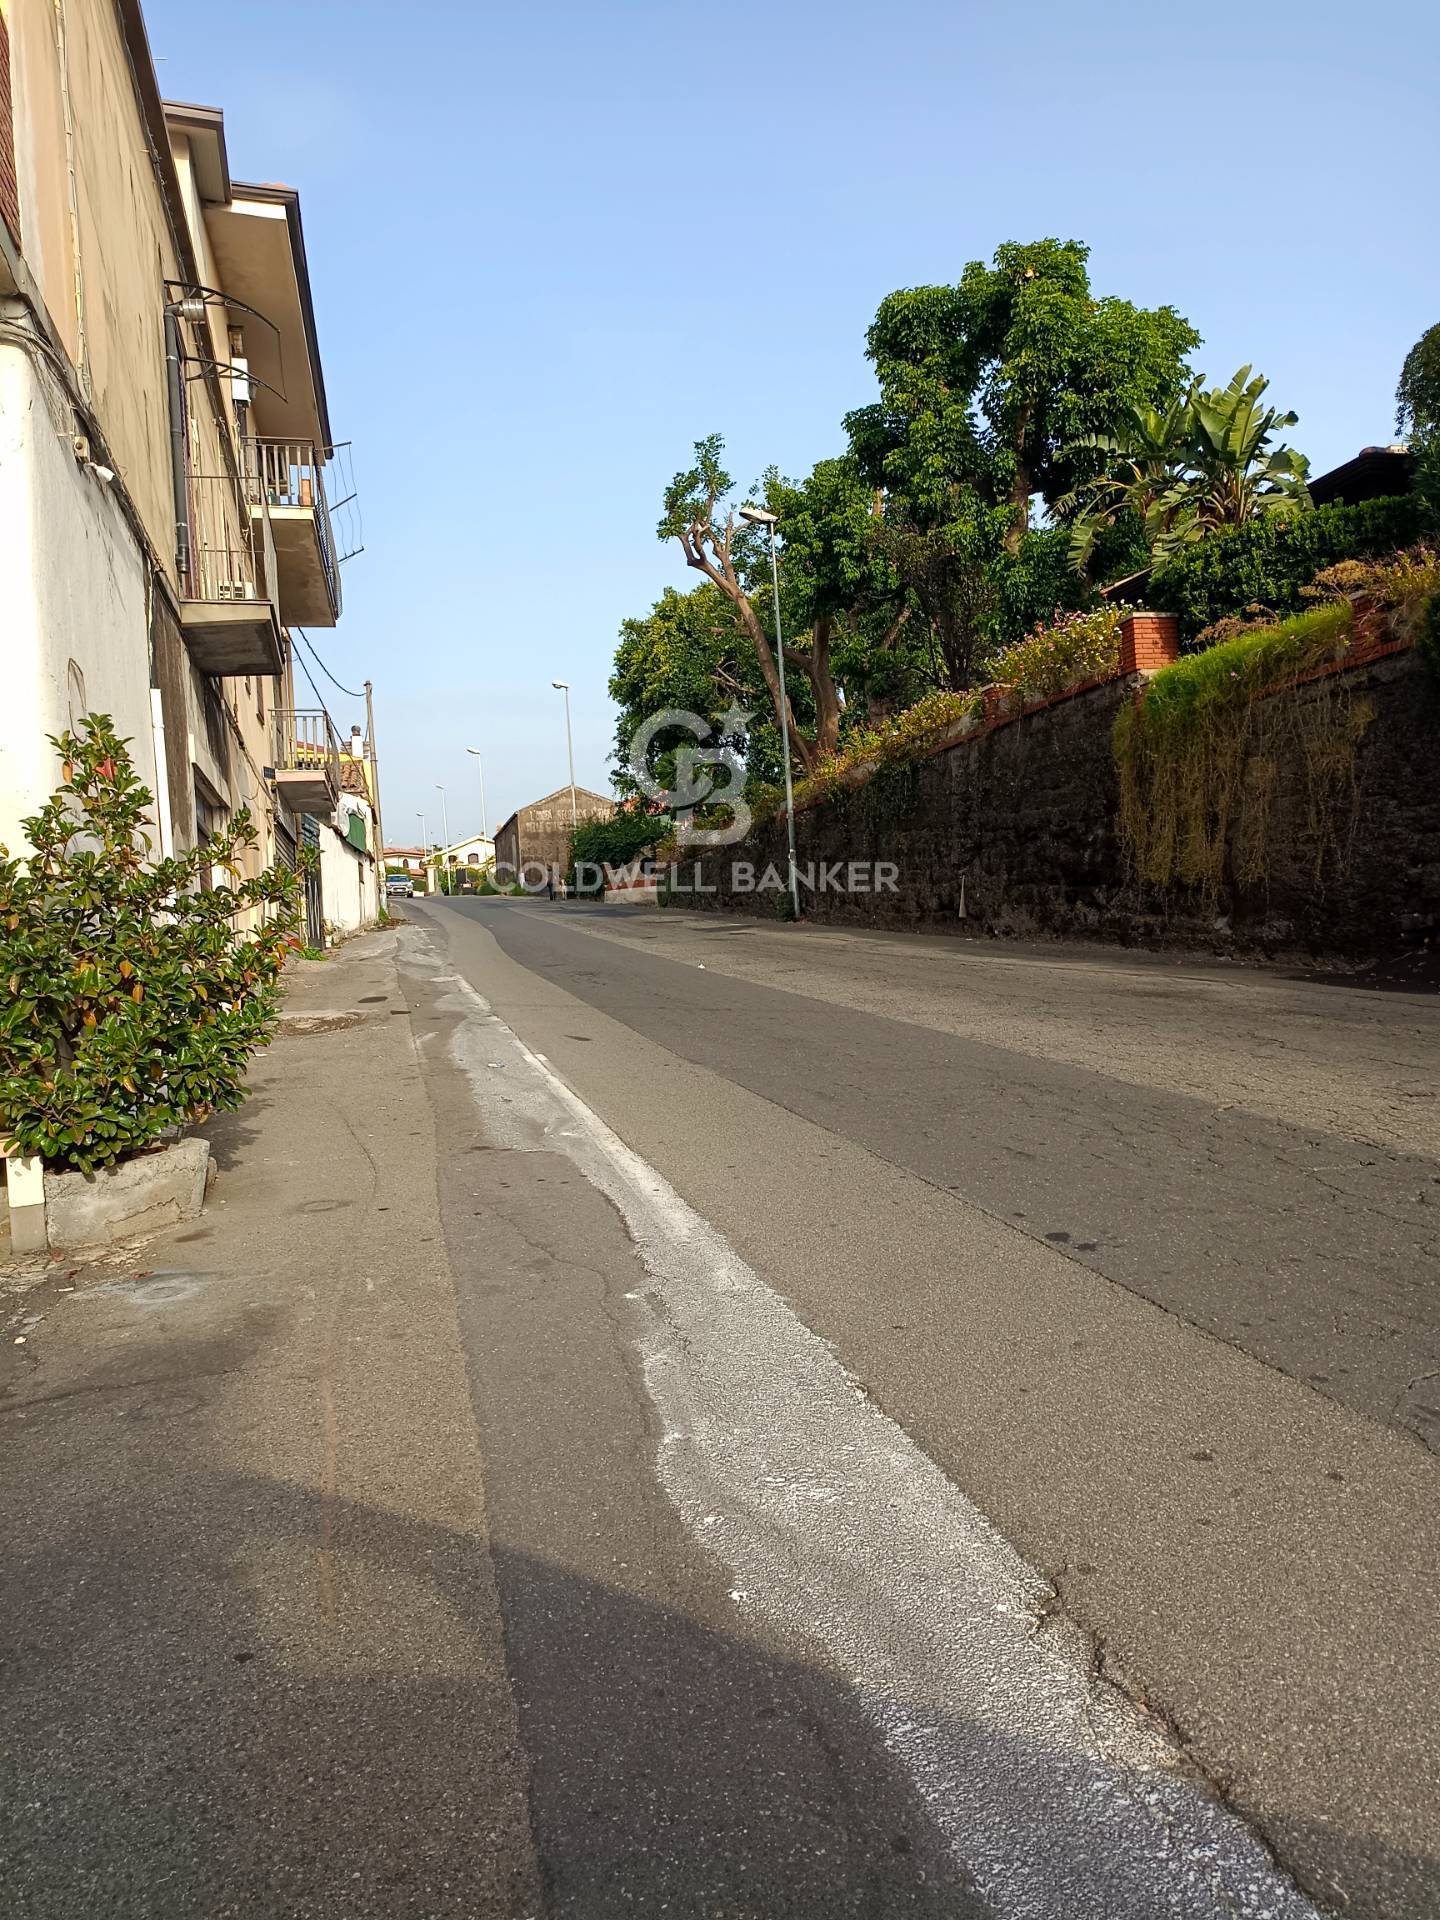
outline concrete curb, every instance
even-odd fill
[[[92,1174],[46,1172],[44,1179],[46,1229],[49,1248],[70,1250],[102,1245],[194,1218],[201,1213],[212,1164],[209,1142],[191,1137],[157,1152],[143,1155]]]

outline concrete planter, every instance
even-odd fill
[[[104,1245],[196,1217],[201,1213],[212,1164],[208,1141],[189,1138],[155,1152],[144,1154],[93,1174],[45,1172],[44,1193],[47,1242],[52,1250],[71,1250]]]

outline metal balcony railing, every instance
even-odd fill
[[[276,772],[305,772],[329,775],[336,794],[340,788],[340,760],[338,740],[326,710],[300,710],[278,709],[272,713],[272,765]]]
[[[257,538],[266,539],[269,533],[268,512],[257,521],[247,510],[230,475],[187,475],[189,502],[189,551],[185,585],[186,598],[207,602],[255,600],[266,597],[257,556]]]
[[[313,512],[322,565],[332,604],[338,610],[341,602],[338,559],[323,475],[323,459],[312,442],[260,437],[248,437],[243,446],[248,495],[252,503],[274,508],[302,508]]]

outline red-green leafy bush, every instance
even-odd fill
[[[206,846],[151,864],[148,809],[152,802],[108,716],[92,715],[53,742],[63,757],[63,783],[38,814],[23,822],[33,852],[19,859],[0,849],[0,1134],[48,1164],[90,1170],[147,1146],[168,1129],[241,1104],[247,1060],[271,1037],[287,937],[299,921],[300,877],[280,868],[239,879],[235,856],[257,837],[245,810]],[[201,884],[207,869],[230,884]]]

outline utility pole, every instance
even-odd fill
[[[385,859],[385,843],[381,810],[377,755],[375,741],[373,713],[372,682],[367,678],[363,684],[365,693],[367,754],[370,772],[370,793],[378,850],[378,860],[380,905],[384,905],[386,868]]]
[[[476,759],[479,782],[481,812],[482,816],[480,830],[482,837],[488,838],[488,812],[486,801],[482,754],[480,749],[475,747],[466,747],[467,754]]]
[[[572,806],[572,833],[578,829],[578,810],[574,769],[569,693],[570,689],[568,683],[556,681],[551,683],[555,690],[561,690],[564,696],[570,793]]]
[[[442,892],[448,897],[451,890],[450,886],[448,812],[444,787],[436,782],[436,789],[440,794],[442,802],[442,830],[444,837],[442,852],[442,863],[444,870],[442,876]]]

